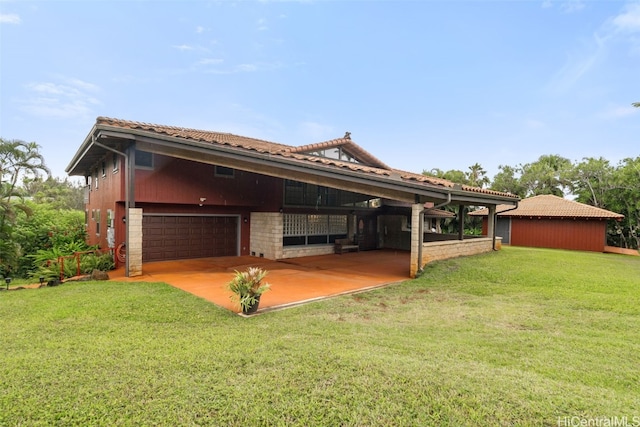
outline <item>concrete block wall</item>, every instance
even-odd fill
[[[129,212],[127,225],[129,233],[127,248],[128,276],[133,277],[142,275],[142,220],[143,210],[140,208],[130,208]]]
[[[422,260],[422,266],[434,261],[464,256],[474,255],[493,251],[493,243],[491,238],[476,238],[465,240],[455,240],[423,243]],[[500,249],[501,245],[500,238],[496,238],[496,249]]]
[[[326,255],[335,253],[335,247],[332,243],[331,245],[324,245],[302,246],[297,246],[285,247],[283,250],[283,254],[282,258],[294,258],[307,256]]]
[[[251,219],[250,244],[250,253],[252,256],[263,257],[272,260],[283,258],[283,213],[274,212],[251,212]]]

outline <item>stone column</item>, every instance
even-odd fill
[[[142,275],[142,218],[143,210],[140,208],[130,208],[129,212],[127,225],[128,229],[127,258],[127,276],[130,277],[138,276]]]
[[[421,247],[423,244],[423,237],[421,234],[421,230],[420,223],[421,213],[424,209],[422,204],[413,204],[411,211],[411,240],[410,263],[410,277],[415,278],[418,272],[419,266],[419,258],[421,251]]]

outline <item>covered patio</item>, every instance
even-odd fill
[[[229,310],[238,311],[230,299],[231,294],[226,288],[227,283],[231,280],[236,270],[241,271],[250,266],[261,267],[269,272],[265,280],[272,285],[271,290],[262,295],[259,312],[293,306],[330,297],[351,293],[359,292],[408,280],[410,255],[409,251],[387,250],[376,250],[338,255],[326,255],[276,260],[271,260],[252,256],[203,258],[145,263],[142,276],[126,277],[124,267],[110,273],[110,280],[141,282],[163,282],[202,298]]]

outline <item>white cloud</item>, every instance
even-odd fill
[[[257,26],[258,31],[263,31],[268,30],[268,28],[266,19],[262,18],[260,19],[259,19],[257,23],[258,27]]]
[[[573,13],[581,11],[585,6],[584,0],[571,0],[559,1],[555,2],[551,0],[544,0],[541,5],[542,8],[547,9],[553,8],[557,4],[560,10],[564,13]]]
[[[572,0],[561,3],[560,7],[563,12],[566,13],[573,13],[578,12],[584,8],[585,6],[583,1],[579,0]]]
[[[100,104],[100,101],[92,95],[92,92],[99,92],[99,87],[93,84],[74,78],[65,78],[60,82],[38,82],[27,84],[26,88],[30,93],[22,103],[21,109],[30,114],[42,117],[60,118],[64,119],[89,117],[93,115],[93,107]]]
[[[196,28],[196,32],[197,34],[201,34],[205,32],[206,29],[205,28],[201,26],[197,26]]]
[[[640,32],[640,2],[627,5],[626,11],[613,18],[612,21],[613,26],[620,31],[635,33],[636,32]]]
[[[192,46],[184,44],[180,45],[173,45],[172,47],[179,50],[184,51],[190,51],[196,49]]]
[[[593,33],[591,39],[586,41],[580,50],[569,54],[565,63],[553,78],[550,84],[550,88],[555,91],[563,91],[571,87],[594,68],[603,61],[612,45],[617,44],[627,45],[631,53],[640,53],[640,38],[636,36],[640,31],[640,2],[628,3],[621,12],[603,22]]]
[[[0,14],[0,23],[15,24],[19,24],[21,23],[21,19],[19,15],[15,14]]]

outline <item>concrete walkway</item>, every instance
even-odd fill
[[[250,266],[260,267],[269,271],[265,281],[271,284],[271,290],[262,295],[259,312],[281,308],[343,294],[361,291],[408,280],[410,255],[408,251],[378,250],[355,253],[347,253],[340,255],[326,255],[273,261],[249,256],[194,259],[147,263],[143,264],[143,276],[125,278],[123,268],[109,273],[111,280],[126,281],[163,282],[205,299],[232,311],[240,311],[230,300],[231,293],[226,289],[227,283],[233,278],[235,270],[241,271]]]

